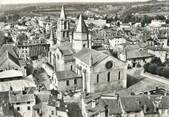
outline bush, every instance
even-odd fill
[[[16,39],[18,43],[18,45],[22,45],[24,41],[27,41],[28,40],[28,36],[24,33],[22,33],[18,35]]]
[[[158,66],[162,66],[162,63],[160,58],[156,57],[152,58],[152,59],[150,63],[154,64],[154,63],[158,65]]]
[[[156,63],[152,63],[154,64],[150,64],[148,68],[148,72],[153,73],[151,74],[156,74],[156,70],[158,66],[157,65]]]
[[[164,77],[169,78],[169,68],[164,68],[163,75]]]
[[[136,66],[139,68],[141,67],[141,64],[139,63],[138,62]]]
[[[164,67],[157,67],[156,72],[157,75],[162,76],[164,75]]]
[[[148,63],[144,64],[143,68],[144,66],[144,71],[147,72],[148,72],[148,69],[150,65],[150,63]]]

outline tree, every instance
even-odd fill
[[[147,72],[148,72],[148,69],[150,65],[150,63],[148,63],[144,64],[143,68],[144,66],[144,71]]]
[[[166,22],[166,24],[169,24],[169,19],[167,19]]]
[[[148,73],[149,72],[152,74],[156,74],[156,70],[158,66],[156,65],[158,64],[154,63],[152,65],[151,63],[148,69]]]
[[[28,40],[28,36],[24,33],[22,33],[18,35],[16,39],[18,43],[18,45],[23,45],[23,42]]]
[[[169,68],[164,68],[163,75],[164,77],[169,78]]]
[[[152,23],[150,22],[154,19],[152,17],[145,15],[144,16],[141,21],[141,24],[143,28],[145,25],[146,24]]]
[[[150,63],[154,64],[152,63],[154,63],[158,65],[158,66],[162,66],[162,63],[160,58],[158,57],[154,57],[152,58]]]
[[[156,73],[157,75],[162,76],[164,75],[164,67],[160,67],[162,66],[158,67],[157,66]]]
[[[157,20],[166,20],[165,16],[161,15],[156,15],[155,18]]]

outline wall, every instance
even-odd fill
[[[126,88],[127,84],[127,76],[126,72],[127,70],[127,66],[125,64],[121,64],[121,66],[119,62],[118,64],[116,63],[120,61],[118,60],[113,60],[112,57],[108,57],[100,63],[95,66],[90,68],[89,66],[77,59],[76,60],[76,65],[81,66],[82,69],[81,70],[77,70],[74,72],[81,74],[82,72],[83,76],[83,90],[86,89],[87,89],[87,92],[96,92],[104,90],[106,90],[114,88]],[[105,66],[106,62],[109,62],[107,61],[112,61],[113,63],[113,67],[110,69],[106,69]],[[107,79],[107,75],[109,71],[110,73],[110,80],[108,83]],[[97,83],[97,73],[99,76],[99,83]],[[120,70],[120,80],[118,76]],[[83,73],[84,69],[87,72]]]
[[[33,115],[33,109],[32,108],[35,104],[35,100],[34,102],[30,102],[30,104],[25,103],[15,104],[14,103],[14,108],[16,111],[17,107],[20,107],[20,111],[17,111],[24,117],[32,117]],[[28,106],[30,106],[30,110],[28,110]]]
[[[73,47],[77,53],[79,51],[84,47],[88,48],[89,46],[88,38],[88,34],[86,33],[75,32],[74,35],[73,43]]]
[[[64,80],[58,81],[58,88],[60,91],[64,91],[73,89],[75,86],[79,88],[78,89],[80,88],[81,90],[82,86],[82,78],[76,78],[77,80],[77,84],[74,84],[74,79],[69,79],[69,86],[67,86],[66,81],[68,80]]]

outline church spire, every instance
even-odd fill
[[[60,15],[60,19],[66,19],[65,10],[64,11],[64,6],[62,6]]]
[[[76,28],[76,32],[85,33],[89,32],[88,31],[87,27],[85,23],[82,15],[80,14],[78,23]]]
[[[53,32],[52,28],[51,27],[50,38],[49,36],[50,44],[50,45],[54,45],[55,43]]]

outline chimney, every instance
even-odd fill
[[[89,48],[92,49],[92,35],[90,31],[88,36],[89,38]]]
[[[58,93],[58,99],[61,99],[62,101],[63,95],[62,97],[62,93]]]
[[[105,117],[108,117],[108,111],[109,113],[108,106],[109,105],[105,105],[104,109],[105,107]]]
[[[56,106],[56,107],[60,107],[60,101],[57,101]]]
[[[120,97],[119,95],[120,94],[116,93],[116,98],[118,102]]]
[[[147,104],[146,106],[144,103],[143,108],[144,113],[147,113]]]
[[[156,87],[155,91],[156,89],[156,93],[159,89],[159,87]]]
[[[154,103],[156,102],[153,102],[154,110],[154,112],[157,112],[157,108],[158,109],[156,104]]]
[[[95,100],[92,100],[91,104],[92,108],[95,108],[96,107],[96,103]]]

